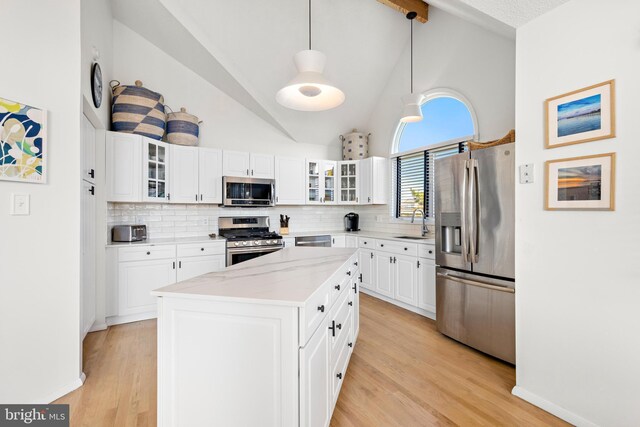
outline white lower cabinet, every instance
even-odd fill
[[[212,255],[210,256],[201,256],[181,258],[178,259],[177,276],[177,282],[183,281],[195,277],[212,272],[221,270],[225,268],[225,256]]]
[[[337,236],[332,236],[332,247],[339,247],[343,248],[346,247],[346,236],[342,235],[335,235]]]
[[[374,258],[376,253],[372,250],[361,248],[358,253],[359,257],[359,263],[361,278],[361,286],[364,288],[374,290],[375,286],[375,282],[376,272],[374,268],[375,263]]]
[[[330,421],[330,400],[332,396],[330,372],[329,344],[329,334],[325,332],[328,326],[326,317],[319,329],[311,338],[305,347],[300,349],[300,426],[319,427],[328,426]]]
[[[155,289],[204,274],[225,269],[225,241],[221,241],[183,244],[151,245],[131,245],[120,247],[111,247],[107,249],[107,299],[106,306],[107,324],[111,325],[152,318],[157,316],[157,299],[150,293]]]
[[[417,306],[418,300],[417,275],[417,261],[415,257],[399,255],[394,256],[394,263],[393,267],[394,271],[395,299],[413,306]]]
[[[156,298],[151,295],[152,290],[174,283],[176,275],[175,266],[175,260],[169,259],[164,259],[160,260],[138,261],[120,262],[118,268],[118,316],[124,316],[154,311],[156,303]]]
[[[374,251],[374,258],[375,284],[374,290],[380,294],[394,299],[394,278],[393,257],[390,253],[378,251]]]
[[[417,273],[418,281],[418,307],[427,311],[434,313],[436,313],[436,268],[434,259],[420,258],[417,263],[418,267],[418,275]]]

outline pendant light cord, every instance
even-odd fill
[[[410,93],[413,94],[413,19],[410,19]]]
[[[311,40],[312,36],[312,30],[311,11],[311,0],[309,0],[308,5],[308,9],[309,15],[308,20],[309,40],[309,50],[313,49],[312,48]]]

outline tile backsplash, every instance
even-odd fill
[[[135,203],[108,203],[107,221],[109,236],[112,225],[125,224],[146,224],[148,238],[174,238],[203,236],[212,233],[218,233],[218,218],[222,216],[243,216],[262,215],[270,217],[272,231],[279,231],[279,214],[291,216],[289,227],[290,232],[323,231],[342,230],[344,226],[343,217],[347,212],[357,212],[360,216],[360,228],[364,230],[396,233],[419,234],[421,225],[398,222],[391,219],[388,205],[346,206],[280,206],[269,208],[226,208],[215,205]]]

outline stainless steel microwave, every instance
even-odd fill
[[[263,179],[225,176],[223,179],[223,205],[229,207],[257,207],[274,206],[275,194],[275,181],[272,179]]]

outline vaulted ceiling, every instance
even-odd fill
[[[326,76],[346,93],[346,101],[338,108],[321,112],[301,112],[284,108],[275,101],[275,93],[296,74],[292,58],[295,53],[308,47],[308,2],[301,0],[112,0],[114,17],[168,53],[294,141],[327,145],[336,143],[339,135],[353,128],[365,128],[409,38],[407,19],[401,14],[375,0],[316,0],[312,2],[312,47],[327,54]],[[429,0],[429,4],[513,38],[516,27],[568,0]]]

